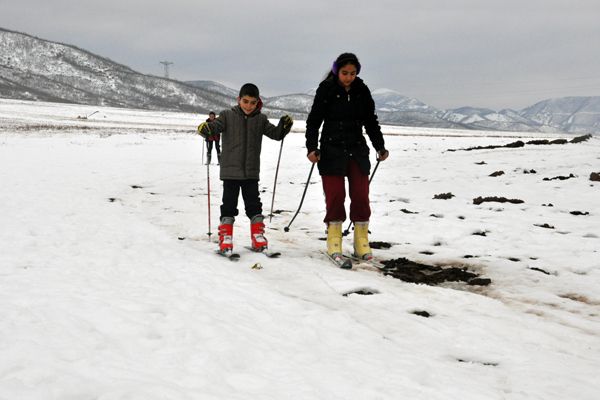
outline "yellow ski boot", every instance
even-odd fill
[[[373,258],[372,251],[369,244],[368,233],[368,221],[354,221],[354,254],[357,258],[365,260],[370,260]]]
[[[329,256],[340,255],[341,257],[342,251],[342,221],[332,221],[328,223],[327,232],[327,252]]]

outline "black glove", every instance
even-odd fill
[[[286,136],[290,131],[293,124],[293,120],[289,115],[285,115],[280,118],[280,120],[279,124],[282,128],[282,138]]]

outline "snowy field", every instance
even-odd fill
[[[236,263],[212,254],[217,245],[208,241],[207,168],[202,163],[203,141],[193,133],[204,115],[0,100],[0,399],[174,399],[424,399],[559,399],[596,400],[600,392],[600,183],[589,180],[591,172],[600,172],[600,136],[581,143],[451,152],[447,150],[565,136],[384,127],[390,158],[380,164],[371,186],[372,211],[371,240],[392,243],[391,249],[373,251],[382,260],[401,258],[443,266],[463,266],[493,281],[489,286],[470,286],[453,283],[436,286],[412,284],[369,270],[338,270],[319,251],[324,249],[324,203],[318,173],[313,174],[302,210],[286,234],[284,230],[296,210],[311,166],[305,157],[303,123],[298,122],[284,144],[272,222],[266,225],[271,248],[284,254],[276,260],[243,249],[249,242],[249,224],[242,211],[236,222],[233,241],[242,258]],[[264,139],[261,184],[265,214],[269,213],[279,142]],[[211,230],[216,233],[221,191],[217,165],[211,165]],[[480,196],[523,200],[520,204],[489,202],[475,205],[472,200]],[[450,200],[434,199],[434,195],[451,192]],[[351,250],[351,235],[344,239],[345,250]],[[356,294],[361,288],[373,295]]]

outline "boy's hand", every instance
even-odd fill
[[[210,137],[212,133],[210,127],[207,122],[202,122],[198,127],[197,129],[200,135],[204,137],[205,138]]]
[[[280,118],[280,125],[282,126],[282,130],[283,136],[284,137],[289,133],[293,124],[293,120],[289,115],[285,115]]]

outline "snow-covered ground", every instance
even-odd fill
[[[249,224],[244,216],[237,217],[234,242],[242,257],[236,264],[213,254],[216,244],[208,241],[207,168],[201,163],[203,143],[193,129],[206,116],[0,100],[0,399],[463,399],[597,399],[600,389],[597,377],[600,370],[600,183],[589,180],[590,172],[600,172],[600,137],[574,144],[450,152],[446,150],[530,140],[530,134],[383,127],[391,158],[380,164],[371,186],[372,209],[371,240],[394,243],[389,250],[373,250],[380,259],[406,258],[427,264],[464,266],[493,281],[488,287],[447,284],[437,287],[408,283],[368,270],[345,271],[336,268],[324,258],[323,196],[318,175],[313,173],[302,210],[286,234],[284,230],[297,208],[310,167],[305,157],[302,121],[285,140],[275,202],[276,213],[267,231],[272,248],[285,254],[276,260],[243,249],[249,242]],[[264,139],[261,183],[265,214],[270,210],[274,174],[280,143]],[[211,165],[211,231],[216,232],[221,191],[217,165]],[[524,203],[472,203],[479,196],[501,196]],[[455,197],[448,200],[432,199],[437,194],[451,192]],[[374,295],[345,294],[366,288]],[[542,180],[573,174],[571,179]],[[497,177],[488,176],[499,169],[506,173]],[[343,243],[349,251],[351,234]],[[426,310],[430,318],[414,314]]]

